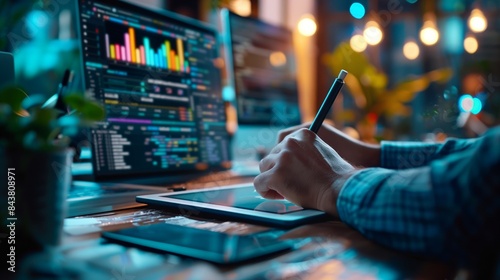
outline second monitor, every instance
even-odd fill
[[[301,119],[298,100],[297,77],[292,32],[286,28],[272,25],[257,19],[239,16],[227,10],[222,10],[222,16],[224,25],[225,43],[227,50],[227,60],[229,81],[235,93],[238,118],[238,123],[245,125],[269,125],[279,127],[286,127],[300,123]]]

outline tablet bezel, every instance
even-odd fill
[[[171,253],[179,255],[208,261],[221,264],[231,264],[249,260],[251,259],[260,258],[292,248],[294,243],[293,239],[281,239],[277,235],[270,244],[259,245],[259,240],[259,236],[275,232],[278,235],[284,234],[284,230],[265,230],[248,234],[238,234],[216,231],[194,227],[177,225],[166,223],[150,224],[113,231],[106,231],[102,233],[102,237],[111,241],[121,243],[127,245],[131,245],[156,251]],[[217,237],[220,251],[211,251],[206,248],[200,248],[200,243],[210,244],[213,239]],[[242,239],[252,239],[258,244],[248,251],[242,248]],[[186,241],[191,239],[190,245],[175,243],[169,236],[176,236],[181,233]],[[150,239],[147,233],[141,231],[141,229],[148,231],[155,231],[161,234],[166,240]],[[205,234],[202,239],[193,240],[192,237],[196,232]]]
[[[245,221],[258,223],[270,226],[289,227],[294,227],[300,225],[327,220],[329,216],[325,213],[319,210],[307,209],[286,213],[280,214],[240,208],[192,201],[170,197],[181,194],[178,192],[169,192],[154,194],[137,196],[135,201],[157,207],[177,208],[181,214],[188,215],[209,214],[218,215],[222,217],[232,218]],[[247,183],[220,187],[199,189],[183,191],[182,194],[191,193],[199,193],[220,190],[232,189],[250,187],[254,186]]]

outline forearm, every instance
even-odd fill
[[[477,139],[457,139],[449,138],[446,142],[442,143],[412,142],[382,141],[380,151],[380,167],[392,169],[405,169],[426,166],[431,162],[445,157],[451,154],[457,153],[467,149],[477,141]]]
[[[344,184],[336,202],[339,216],[344,222],[357,229],[367,237],[377,242],[396,249],[462,261],[472,261],[481,254],[483,249],[499,245],[500,225],[497,220],[500,215],[500,148],[500,131],[495,135],[491,135],[480,140],[463,152],[454,154],[442,159],[432,161],[428,166],[403,170],[395,170],[380,168],[370,168],[359,171],[349,178]]]
[[[435,200],[430,189],[430,181],[429,166],[417,169],[400,171],[378,168],[372,168],[361,170],[350,178],[344,185],[337,199],[337,207],[339,216],[342,221],[356,229],[368,238],[382,244],[395,249],[417,253],[426,253],[437,254],[441,243],[439,232],[442,232],[435,210]]]
[[[327,126],[323,126],[319,131],[318,135],[329,145],[337,151],[340,156],[355,166],[362,167],[376,167],[380,166],[380,156],[381,150],[379,145],[376,145],[364,143],[351,137],[332,127]]]

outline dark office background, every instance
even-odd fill
[[[355,77],[365,89],[364,96],[368,103],[374,99],[385,107],[384,95],[375,95],[366,89],[372,89],[378,81],[389,91],[405,81],[415,80],[434,70],[452,70],[452,75],[443,82],[430,82],[423,90],[403,99],[410,111],[394,109],[391,113],[363,108],[348,89],[344,90],[340,103],[332,117],[338,127],[354,130],[362,140],[375,141],[386,139],[419,139],[438,140],[448,136],[474,136],[479,133],[468,123],[462,126],[456,124],[461,112],[460,98],[466,95],[481,100],[482,110],[471,115],[471,119],[489,127],[500,122],[500,8],[500,2],[495,0],[474,1],[470,0],[377,0],[337,1],[315,0],[315,17],[318,27],[316,35],[317,50],[316,63],[317,73],[315,99],[317,108],[336,74],[332,59],[344,47],[355,55],[365,59],[369,69],[373,69],[373,75]],[[79,51],[75,26],[75,2],[68,0],[10,1],[0,0],[0,50],[11,51],[15,54],[17,82],[25,87],[28,92],[48,94],[55,92],[65,69],[80,69]],[[233,4],[242,0],[205,0],[174,1],[151,0],[140,2],[158,9],[165,9],[205,21],[213,21],[214,9],[222,7],[234,8]],[[383,35],[381,42],[373,46],[369,45],[358,54],[348,47],[352,37],[363,33],[368,20],[376,20]],[[439,41],[433,46],[424,45],[419,38],[419,32],[428,18],[434,23],[439,35]],[[486,31],[473,33],[467,23],[474,7],[481,10],[487,22]],[[419,50],[418,56],[412,60],[403,55],[403,46],[410,41],[415,42]],[[478,48],[471,53],[466,52],[463,41],[468,37],[476,38]],[[358,19],[353,16],[352,5],[356,1],[364,8],[364,16]],[[247,1],[253,16],[258,16],[260,0]],[[78,78],[73,85],[75,90],[81,87]]]

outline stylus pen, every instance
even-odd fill
[[[336,98],[342,88],[344,84],[344,80],[348,73],[347,71],[341,70],[338,76],[333,83],[324,100],[314,119],[309,128],[309,130],[313,131],[314,133],[318,132],[321,126]]]

